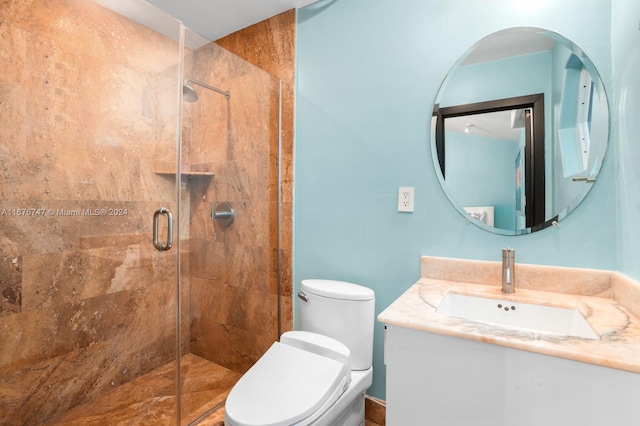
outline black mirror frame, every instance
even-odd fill
[[[443,180],[446,178],[445,161],[445,119],[448,118],[479,114],[515,109],[530,108],[533,112],[532,129],[526,129],[527,134],[532,134],[532,138],[526,138],[524,165],[525,165],[525,200],[526,228],[536,230],[544,228],[552,224],[554,219],[545,222],[545,137],[544,94],[530,95],[440,108],[438,104],[434,106],[433,115],[436,119],[435,132],[435,142],[437,155]]]

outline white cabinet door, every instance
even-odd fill
[[[387,375],[387,426],[567,426],[640,425],[640,374],[593,365],[465,339],[391,326],[386,326],[385,359]]]

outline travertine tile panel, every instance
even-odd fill
[[[0,217],[0,290],[3,294],[0,320],[0,416],[20,424],[36,424],[57,415],[170,360],[175,354],[175,253],[159,253],[149,245],[152,214],[161,204],[174,210],[175,176],[158,174],[155,165],[175,159],[177,46],[166,38],[90,2],[29,0],[7,3],[0,8],[0,35],[5,42],[0,47],[0,192],[1,208],[42,208],[55,213],[37,217]],[[277,104],[275,79],[213,45],[188,55],[187,75],[233,91],[231,101],[201,93],[201,102],[184,107],[182,168],[210,167],[216,177],[183,179],[181,216],[192,218],[179,224],[183,239],[181,258],[182,348],[186,352],[193,341],[210,354],[220,352],[225,363],[243,372],[277,339],[276,203],[277,199]],[[295,11],[274,19],[251,38],[278,45],[267,69],[284,79],[283,122],[283,198],[291,199],[293,132],[293,50]],[[230,231],[210,222],[210,202],[231,201],[238,206],[240,224]],[[290,258],[283,276],[283,324],[292,324]],[[88,215],[83,212],[105,208],[127,209],[127,215],[114,217]],[[291,223],[283,223],[283,255],[291,256]],[[167,421],[166,413],[148,415],[153,422]],[[203,324],[202,328],[190,327],[194,320]],[[164,399],[150,398],[159,407]]]
[[[281,156],[282,188],[281,247],[288,256],[293,255],[291,250],[293,242],[292,235],[293,167],[294,92],[295,48],[295,10],[291,10],[219,40],[216,43],[233,52],[277,77],[282,81],[282,127],[281,139],[282,149]],[[283,290],[285,294],[292,292],[293,282],[289,279],[283,279]],[[283,267],[285,277],[290,276],[290,271]],[[285,263],[286,267],[291,265],[290,261]]]
[[[175,414],[175,363],[171,362],[125,385],[116,388],[93,401],[69,411],[50,423],[57,425],[101,425],[105,424],[116,425],[132,424],[143,425],[172,424]],[[183,377],[182,390],[182,424],[186,424],[198,418],[200,414],[222,402],[232,387],[239,378],[239,374],[192,355],[187,355],[181,358],[181,372]]]
[[[0,356],[0,418],[10,418],[9,424],[37,424],[81,402],[167,362],[175,353],[175,254],[159,254],[150,244],[151,218],[156,209],[175,196],[175,182],[154,173],[153,163],[175,157],[177,44],[92,2],[69,0],[58,1],[30,0],[4,3],[0,8],[0,158]],[[188,329],[183,329],[183,346],[188,349]],[[29,210],[29,215],[11,213]],[[188,276],[183,291],[188,291]],[[175,211],[175,202],[167,205]]]

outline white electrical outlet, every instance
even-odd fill
[[[414,187],[399,187],[398,194],[398,212],[414,212]]]

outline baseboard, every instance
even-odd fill
[[[385,426],[386,422],[386,401],[371,397],[367,395],[365,398],[365,419],[367,424],[381,426]]]

